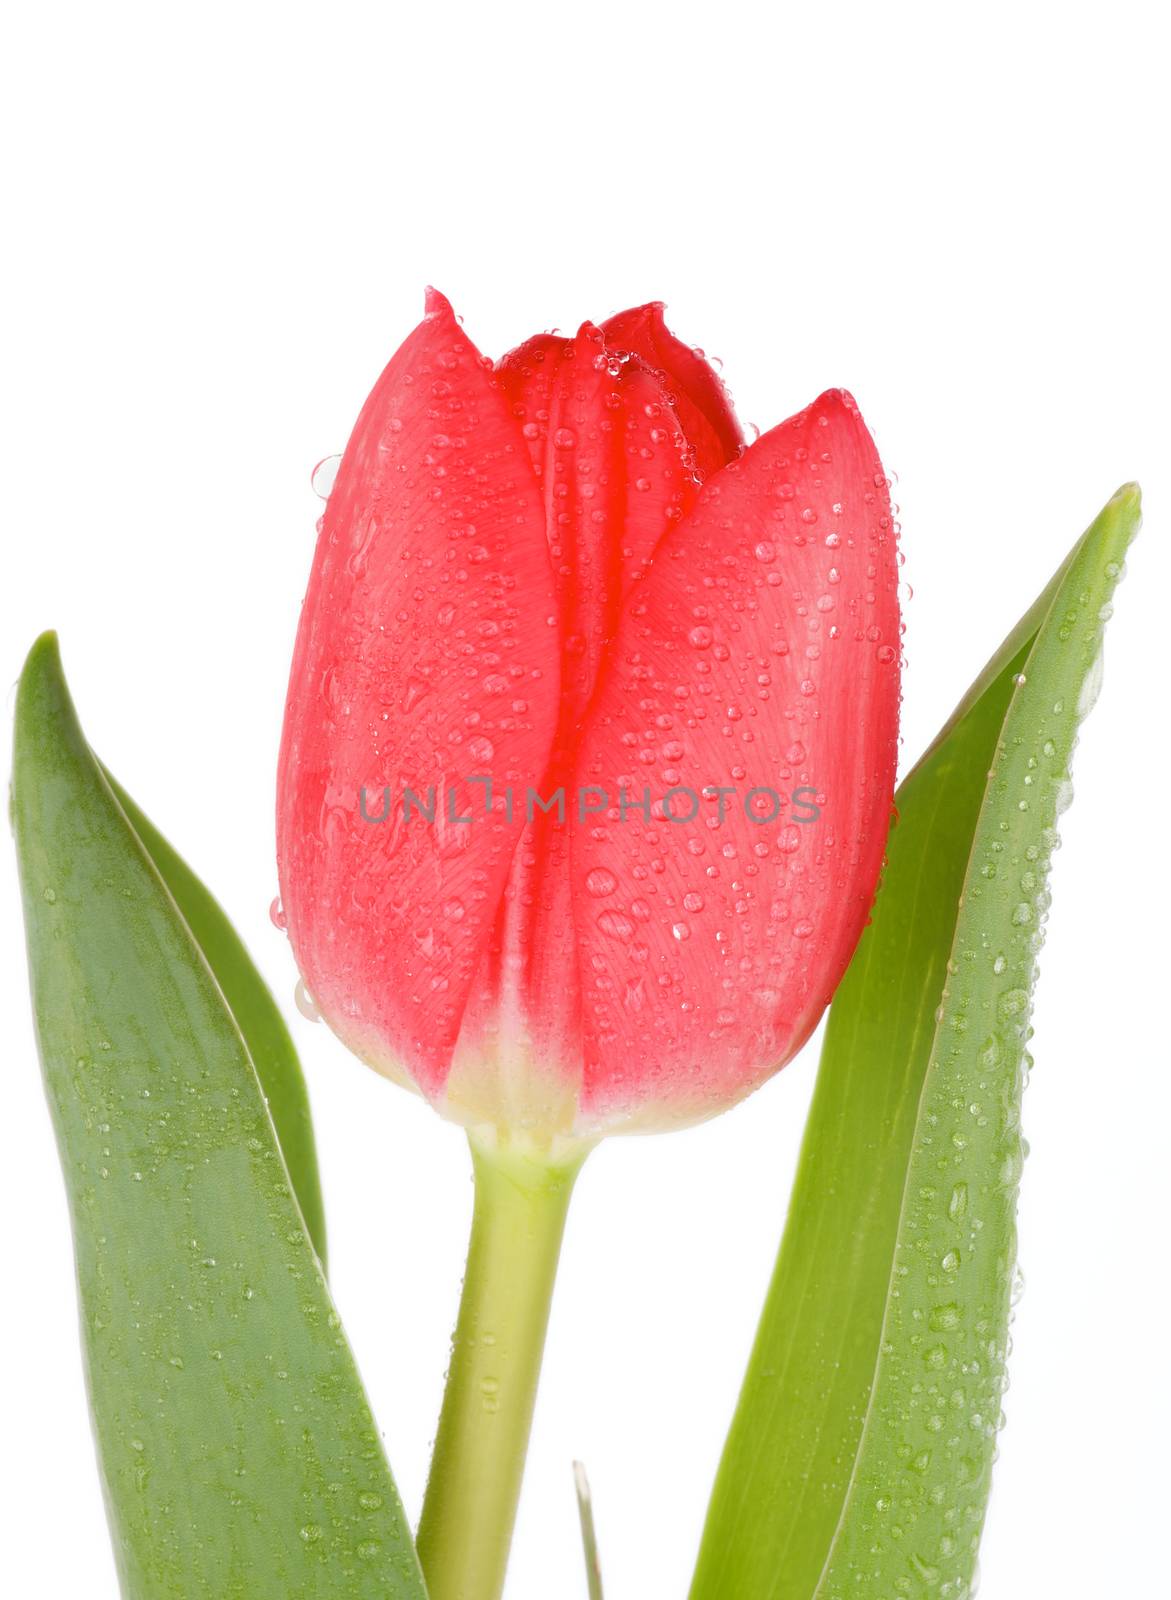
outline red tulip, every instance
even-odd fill
[[[472,346],[443,297],[430,293],[425,316],[380,376],[349,441],[323,519],[292,666],[280,763],[278,819],[281,893],[291,942],[305,982],[334,1031],[374,1068],[415,1085],[448,1117],[544,1139],[697,1120],[741,1097],[787,1061],[809,1035],[839,980],[865,921],[880,868],[893,790],[899,690],[896,542],[885,475],[853,399],[835,389],[746,447],[721,381],[702,356],[673,338],[654,303],[566,337],[539,334],[494,366]]]

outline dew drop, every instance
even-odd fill
[[[298,979],[294,992],[294,1002],[299,1012],[308,1020],[312,1022],[319,1022],[321,1018],[321,1013],[305,984],[303,979]]]
[[[639,977],[627,982],[625,986],[623,1000],[627,1010],[641,1010],[644,1002],[643,979]]]
[[[412,712],[421,699],[428,693],[430,686],[426,680],[416,676],[410,676],[406,682],[400,701],[400,709],[404,714]]]
[[[1100,649],[1080,689],[1076,709],[1076,715],[1080,721],[1088,716],[1096,703],[1101,690],[1103,679],[1103,655]]]
[[[335,484],[342,457],[339,453],[321,459],[314,468],[311,475],[311,486],[315,494],[324,501],[328,500]]]
[[[1028,992],[1024,989],[1017,988],[1005,992],[999,999],[998,1008],[1000,1015],[1004,1018],[1010,1018],[1018,1016],[1026,1010],[1028,1005]]]

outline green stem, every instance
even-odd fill
[[[417,1540],[430,1600],[498,1600],[502,1587],[521,1484],[554,1281],[569,1199],[585,1150],[557,1163],[510,1147],[488,1148],[471,1139],[476,1196],[471,1237],[452,1355]]]

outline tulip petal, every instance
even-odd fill
[[[746,442],[724,384],[702,353],[683,343],[666,327],[663,302],[655,301],[618,313],[601,325],[608,350],[633,352],[647,366],[661,374],[683,430],[695,453],[695,465],[703,480],[740,454]]]
[[[605,642],[613,635],[624,594],[645,568],[659,539],[691,509],[698,487],[683,459],[688,445],[675,420],[659,377],[639,361],[607,353],[600,330],[586,323],[574,339],[540,334],[504,357],[496,369],[540,480],[562,624],[562,688],[579,714],[593,688]]]
[[[506,805],[505,789],[538,783],[548,761],[559,695],[556,607],[540,493],[506,397],[442,297],[431,293],[426,316],[382,373],[355,426],[325,512],[292,667],[279,774],[278,849],[284,908],[297,961],[319,1007],[353,1050],[392,1076],[403,1068],[431,1095],[441,1090],[473,976],[487,942],[524,819]],[[406,786],[434,810],[431,820],[401,804]],[[492,779],[492,816],[486,815],[486,786],[474,778]]]
[[[887,485],[872,441],[850,396],[834,390],[761,439],[708,483],[688,521],[668,535],[626,608],[582,736],[576,781],[605,787],[613,804],[602,828],[574,831],[572,880],[583,994],[584,1114],[589,1117],[693,1120],[746,1092],[789,1057],[813,1028],[849,958],[872,900],[889,820],[897,741],[899,642],[895,539]],[[653,815],[641,813],[645,787]]]
[[[534,806],[500,912],[491,950],[481,973],[466,1040],[472,1050],[503,1014],[512,1037],[522,1034],[534,1059],[560,1075],[577,1054],[578,1015],[568,836],[577,799],[570,790],[577,732],[626,595],[647,566],[658,543],[693,507],[698,489],[683,437],[657,376],[635,358],[608,355],[598,329],[587,323],[574,339],[540,334],[503,358],[497,371],[541,485],[561,623],[561,709],[552,753],[540,791],[547,801],[564,787],[566,816]]]

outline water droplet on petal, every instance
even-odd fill
[[[341,454],[334,454],[322,459],[314,468],[311,477],[311,485],[315,494],[324,501],[328,499],[334,487],[342,458]]]
[[[308,1020],[312,1022],[319,1022],[321,1018],[321,1013],[305,984],[303,979],[298,979],[294,993],[294,1002],[299,1012]]]

